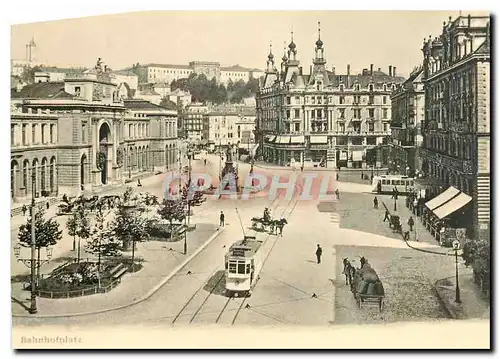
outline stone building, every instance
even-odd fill
[[[345,75],[337,74],[334,67],[331,72],[327,70],[323,44],[318,30],[318,38],[315,44],[315,56],[309,74],[305,74],[297,58],[297,47],[292,38],[287,50],[282,58],[280,71],[275,66],[274,55],[271,50],[268,56],[266,73],[256,97],[257,109],[257,140],[259,144],[257,156],[268,162],[284,165],[292,159],[302,162],[306,159],[328,167],[364,168],[370,165],[381,165],[381,153],[378,159],[369,156],[370,150],[374,153],[378,145],[386,144],[390,133],[391,106],[390,93],[405,79],[396,75],[396,67],[389,66],[389,75],[371,66],[360,74],[351,74],[349,64]]]
[[[472,197],[472,201],[468,203],[451,200],[442,207],[448,212],[441,214],[458,227],[466,226],[472,238],[489,238],[490,228],[490,33],[489,23],[490,18],[486,16],[476,17],[468,15],[444,23],[442,34],[438,37],[424,40],[423,50],[423,79],[425,91],[425,106],[426,116],[423,131],[424,138],[420,154],[422,161],[422,168],[429,180],[429,189],[432,195],[436,195],[452,186]]]
[[[391,94],[391,112],[392,116],[391,127],[391,139],[390,143],[391,151],[391,162],[389,168],[393,171],[408,175],[413,177],[416,173],[421,171],[421,162],[417,152],[422,142],[422,136],[421,131],[424,120],[425,107],[425,99],[422,79],[423,69],[419,66],[413,70],[408,79]]]
[[[11,93],[11,195],[14,202],[32,198],[32,179],[35,178],[35,196],[77,195],[85,191],[91,192],[103,187],[122,184],[132,173],[151,172],[155,169],[166,168],[175,162],[174,157],[177,133],[177,113],[142,101],[124,101],[119,95],[117,87],[99,61],[95,68],[84,73],[66,76],[64,82],[47,82],[31,84]]]

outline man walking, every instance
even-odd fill
[[[27,211],[27,207],[25,204],[22,206],[22,210],[23,216],[25,216]]]
[[[390,221],[390,214],[388,210],[386,208],[385,215],[383,222],[387,221],[385,220]]]
[[[220,226],[223,227],[224,227],[225,223],[225,216],[223,212],[224,211],[221,211],[220,216]]]
[[[322,249],[320,245],[318,243],[317,246],[316,255],[317,259],[317,263],[320,264],[321,262]]]
[[[410,232],[412,232],[413,231],[414,221],[412,216],[410,216],[410,218],[408,220],[407,224],[408,224],[410,228]]]
[[[374,207],[374,209],[378,209],[378,201],[377,197],[374,197],[373,203]]]
[[[335,190],[335,194],[337,198],[338,201],[340,198],[340,194],[338,189]]]

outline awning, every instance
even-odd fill
[[[304,140],[305,142],[304,136],[291,136],[291,143],[294,144],[300,144],[304,143]]]
[[[277,143],[284,144],[288,144],[290,141],[290,136],[280,136],[278,139]]]
[[[433,213],[440,219],[444,218],[463,207],[471,201],[472,197],[469,196],[462,192],[459,195],[437,208],[433,210]]]
[[[451,186],[448,189],[436,197],[426,203],[425,205],[428,209],[433,210],[438,207],[447,202],[451,199],[459,194],[460,192],[459,190]]]
[[[326,144],[328,141],[327,136],[311,136],[310,139],[310,143],[313,144]]]

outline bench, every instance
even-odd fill
[[[111,274],[109,275],[113,275],[125,266],[121,263],[120,263],[114,267],[113,266],[113,270],[112,268],[109,273]]]
[[[111,276],[113,280],[119,279],[127,272],[129,268],[125,267],[124,267]]]

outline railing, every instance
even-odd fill
[[[56,299],[65,298],[72,298],[96,294],[101,293],[106,293],[115,288],[121,281],[120,277],[109,284],[110,285],[104,286],[98,286],[98,285],[91,287],[78,290],[66,291],[48,291],[38,290],[36,291],[38,296],[44,298]]]

